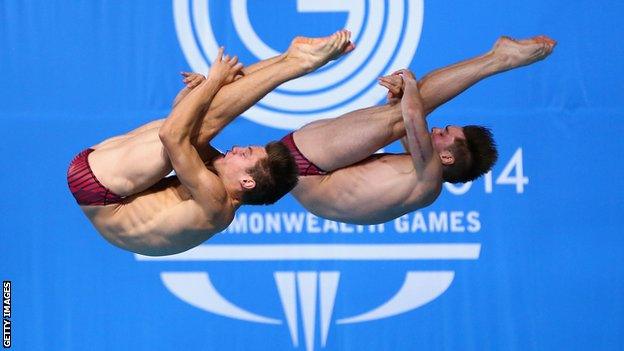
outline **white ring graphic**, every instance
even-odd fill
[[[284,84],[276,91],[270,93],[259,103],[244,113],[243,117],[266,126],[282,129],[295,129],[314,120],[333,117],[361,108],[376,104],[385,96],[385,89],[377,85],[375,81],[378,76],[388,74],[395,70],[409,66],[416,50],[422,28],[424,5],[422,0],[402,0],[385,2],[377,0],[354,0],[337,2],[328,0],[297,0],[297,9],[301,12],[348,11],[345,27],[353,32],[353,40],[359,43],[355,51],[326,69]],[[175,26],[182,49],[193,71],[206,72],[219,47],[210,23],[209,0],[173,0]],[[247,10],[247,0],[231,0],[231,9],[234,26],[242,42],[251,53],[262,60],[278,53],[258,37],[250,23]],[[365,11],[369,14],[364,24]]]

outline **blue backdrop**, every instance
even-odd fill
[[[12,281],[12,343],[15,350],[560,350],[620,350],[624,348],[624,243],[620,222],[622,212],[624,86],[622,4],[610,1],[495,1],[463,2],[406,0],[314,1],[190,1],[76,2],[32,0],[0,3],[0,103],[2,175],[0,279]],[[346,68],[338,62],[324,70],[353,68],[350,76],[328,75],[335,81],[284,87],[273,98],[231,124],[216,140],[216,147],[261,143],[280,137],[298,121],[336,113],[356,102],[363,106],[383,101],[371,78],[405,64],[421,76],[430,70],[485,52],[500,34],[525,37],[544,33],[560,42],[552,56],[544,62],[487,79],[435,112],[429,120],[432,125],[479,123],[493,127],[500,147],[500,160],[491,174],[463,188],[447,187],[434,205],[378,227],[359,227],[329,222],[310,215],[289,196],[270,207],[242,207],[233,226],[189,254],[152,261],[112,247],[98,235],[68,192],[65,175],[69,160],[83,148],[167,114],[181,84],[178,71],[198,69],[210,61],[212,46],[224,45],[246,63],[286,48],[293,35],[324,36],[346,25],[352,26],[363,60]],[[348,259],[332,252],[353,253],[367,244],[382,255]],[[316,246],[331,257],[306,257],[312,245]],[[288,106],[286,97],[313,102],[313,107],[298,103]],[[323,92],[337,99],[324,106]]]

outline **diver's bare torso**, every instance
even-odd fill
[[[229,225],[237,208],[242,205],[244,197],[256,184],[246,171],[268,155],[261,147],[255,147],[256,153],[231,152],[223,156],[209,147],[203,150],[217,134],[235,118],[280,84],[308,73],[353,50],[354,46],[350,41],[350,32],[341,30],[325,38],[296,37],[287,52],[249,67],[244,71],[236,56],[223,55],[223,47],[212,64],[206,78],[198,80],[194,87],[180,92],[167,119],[150,122],[124,135],[108,139],[76,156],[68,172],[68,185],[85,213],[100,233],[113,244],[129,251],[149,255],[167,255],[181,252],[196,246]],[[177,171],[177,178],[163,179],[173,168]]]
[[[291,193],[309,211],[319,216],[338,221],[356,224],[374,224],[386,222],[402,215],[427,206],[433,202],[440,194],[442,186],[442,180],[436,181],[423,181],[417,176],[410,156],[406,154],[382,154],[374,155],[359,163],[346,168],[339,169],[326,175],[304,176],[299,178],[299,183]]]
[[[200,207],[192,198],[190,193],[175,176],[165,178],[146,190],[126,197],[120,203],[103,206],[80,206],[84,213],[91,221],[100,234],[108,241],[118,247],[137,253],[154,256],[174,254],[185,251],[202,243],[216,233],[225,229],[234,218],[235,208],[225,201],[221,207],[208,211]],[[224,185],[216,183],[212,185],[218,192]]]

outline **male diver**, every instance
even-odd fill
[[[244,69],[235,57],[224,56],[221,49],[206,79],[190,91],[186,91],[165,120],[154,121],[124,135],[108,139],[78,154],[71,163],[68,172],[68,183],[71,191],[84,213],[103,237],[120,248],[146,255],[167,255],[181,252],[196,246],[227,227],[234,217],[235,211],[243,204],[271,204],[293,188],[297,181],[296,165],[287,148],[282,143],[270,143],[265,146],[238,147],[223,155],[208,144],[232,120],[280,84],[310,72],[352,50],[354,46],[350,41],[350,32],[342,30],[328,37],[315,39],[301,37],[295,38],[286,53]],[[174,168],[178,177],[162,179]],[[244,77],[238,79],[242,70]]]

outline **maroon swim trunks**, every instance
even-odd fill
[[[67,179],[70,191],[77,201],[79,205],[102,206],[121,202],[124,199],[112,192],[99,182],[93,173],[88,162],[88,155],[95,150],[89,148],[79,153],[70,163],[67,175]]]
[[[321,169],[306,158],[300,151],[296,145],[293,138],[293,133],[290,133],[280,140],[285,144],[296,161],[297,166],[298,170],[300,176],[323,175],[327,174],[328,172]]]

